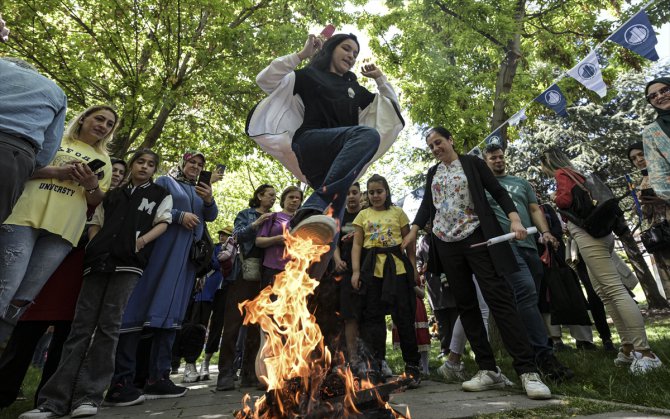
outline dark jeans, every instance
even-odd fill
[[[314,189],[312,195],[303,203],[302,208],[307,209],[324,210],[331,203],[334,216],[341,220],[343,214],[347,193],[349,188],[359,176],[362,169],[372,158],[377,151],[380,141],[379,133],[373,128],[361,126],[315,129],[304,131],[298,138],[294,138],[292,147],[298,159],[300,168]]]
[[[599,296],[596,293],[589,277],[585,263],[580,257],[577,267],[578,276],[587,294],[587,300],[593,319],[595,326],[602,341],[611,340],[611,332],[607,320],[605,308],[603,303]]]
[[[8,407],[16,400],[26,373],[31,363],[32,353],[49,326],[54,325],[54,331],[49,345],[47,358],[42,370],[42,376],[35,393],[35,404],[40,390],[57,369],[61,356],[63,345],[70,331],[71,321],[67,320],[59,321],[19,321],[12,334],[3,353],[0,357],[0,408]]]
[[[475,286],[472,280],[473,273],[479,285],[483,296],[499,329],[504,346],[513,359],[513,365],[518,375],[530,372],[537,372],[533,351],[514,302],[514,296],[510,286],[505,280],[496,274],[494,264],[486,247],[469,248],[471,244],[487,241],[479,228],[474,233],[461,241],[449,243],[436,238],[434,242],[442,266],[445,271],[450,288],[454,294],[462,323],[467,337],[470,343],[480,370],[489,370],[496,371],[496,361],[484,325],[478,303]]]
[[[543,274],[543,270],[542,263],[535,249],[522,248],[512,242],[511,246],[519,266],[519,271],[504,276],[512,288],[514,294],[517,310],[525,328],[531,345],[535,353],[536,358],[539,359],[548,354],[553,354],[553,347],[549,345],[549,337],[538,304],[537,285]],[[535,266],[536,270],[539,262],[540,276],[535,276],[530,269],[530,266]],[[531,260],[534,256],[537,260],[535,261]]]
[[[385,314],[390,313],[394,323],[397,327],[403,359],[406,365],[418,366],[420,361],[414,324],[415,320],[416,307],[413,303],[416,297],[411,287],[401,286],[409,280],[407,275],[403,274],[393,279],[398,286],[394,303],[388,304],[382,301],[382,288],[383,280],[379,278],[371,278],[365,285],[364,304],[360,326],[360,335],[372,353],[373,358],[380,361],[385,359],[386,349],[386,331]]]
[[[153,335],[151,342],[151,348],[149,358],[149,375],[148,382],[152,383],[164,378],[167,379],[171,371],[172,349],[176,334],[176,329],[147,328]],[[137,348],[142,335],[142,331],[125,332],[120,335],[116,353],[115,368],[111,383],[112,388],[115,384],[127,385],[132,385],[135,377]]]
[[[256,297],[259,293],[261,289],[261,281],[249,281],[239,278],[230,285],[226,296],[226,300],[224,312],[224,323],[219,356],[218,367],[220,375],[232,375],[234,372],[234,362],[236,355],[236,344],[239,332],[243,322],[243,315],[238,308],[238,304],[245,300],[250,300]],[[260,330],[258,325],[250,324],[247,328],[244,353],[241,368],[244,374],[252,374],[255,370],[254,362],[260,345]]]
[[[224,283],[221,289],[216,291],[212,305],[212,312],[209,324],[209,328],[207,340],[205,347],[205,354],[212,354],[218,351],[220,344],[221,337],[224,324],[225,303],[227,291],[229,287],[228,283]]]
[[[4,223],[11,213],[13,208],[24,189],[24,185],[30,178],[35,168],[35,149],[25,140],[14,137],[4,133],[0,133],[0,166],[3,170],[3,174],[0,178],[0,224]]]
[[[449,347],[452,337],[455,323],[459,316],[457,308],[446,308],[442,309],[438,309],[432,310],[438,326],[438,335],[440,343],[440,352],[446,354],[450,352]]]
[[[40,405],[59,415],[66,415],[73,409],[84,403],[92,403],[99,407],[103,399],[104,392],[114,371],[114,360],[122,317],[131,294],[139,278],[139,274],[126,272],[92,274],[84,277],[81,290],[78,298],[70,334],[63,347],[63,353],[57,370],[41,390],[38,399]]]

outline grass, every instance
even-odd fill
[[[560,416],[579,414],[590,414],[617,410],[621,410],[606,402],[622,403],[655,408],[670,409],[670,317],[646,320],[648,338],[653,350],[665,365],[661,368],[640,376],[632,375],[628,369],[616,367],[613,362],[615,355],[600,350],[588,351],[575,350],[557,353],[557,358],[575,372],[575,378],[562,384],[547,382],[553,394],[566,396],[566,406],[552,407],[519,412],[512,411],[504,413],[504,417],[548,417],[546,412],[554,412]],[[519,380],[512,367],[511,358],[505,353],[499,353],[495,356],[503,373],[518,384]],[[442,377],[434,372],[441,363],[437,358],[439,351],[439,343],[433,341],[430,358],[431,380],[444,381]],[[404,365],[399,350],[393,350],[389,345],[387,353],[387,360],[394,372],[402,372]],[[473,375],[477,370],[472,354],[463,358],[467,372]],[[565,343],[571,342],[570,336],[564,336]],[[606,403],[600,404],[592,400],[601,400]],[[485,417],[503,417],[494,415]],[[612,326],[613,335],[617,336]],[[600,348],[600,341],[595,342]],[[578,413],[571,413],[573,409]]]

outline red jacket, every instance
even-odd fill
[[[576,183],[565,171],[569,171],[577,179],[581,182],[585,181],[584,177],[573,170],[567,168],[565,169],[557,169],[554,175],[557,182],[557,189],[554,201],[558,208],[563,209],[568,209],[572,204],[572,190]]]

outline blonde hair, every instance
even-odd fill
[[[554,172],[559,169],[564,169],[568,168],[575,172],[579,173],[568,156],[560,150],[555,148],[551,148],[544,151],[540,157],[541,163],[542,166]]]
[[[63,138],[64,143],[65,142],[79,141],[79,133],[82,125],[81,122],[94,113],[103,110],[111,112],[115,118],[114,126],[107,136],[106,136],[93,145],[94,149],[100,153],[106,155],[110,155],[107,147],[113,138],[115,132],[119,125],[119,117],[115,109],[108,105],[95,105],[89,107],[80,113],[74,118],[70,122],[66,128]]]

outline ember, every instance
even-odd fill
[[[237,418],[302,418],[345,417],[386,418],[409,417],[409,412],[401,414],[392,409],[387,403],[391,392],[407,386],[409,380],[402,377],[378,386],[354,376],[348,366],[343,363],[331,369],[331,353],[324,343],[323,336],[314,316],[308,309],[308,297],[313,294],[319,282],[308,275],[307,270],[311,262],[319,259],[328,249],[328,245],[313,245],[312,241],[294,237],[285,232],[286,252],[291,259],[287,264],[284,271],[276,276],[273,286],[265,288],[255,300],[242,302],[239,309],[246,309],[245,324],[254,323],[261,325],[264,340],[256,362],[256,372],[262,382],[267,385],[267,392],[253,403],[247,394],[243,399],[243,409],[236,414]]]

